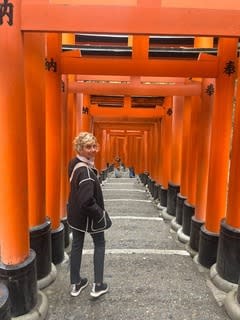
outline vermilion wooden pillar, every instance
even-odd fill
[[[152,197],[152,200],[154,200],[155,195],[156,183],[155,168],[157,155],[156,152],[156,147],[155,128],[155,123],[152,123],[150,127],[148,139],[148,155],[147,153],[148,158],[148,162],[149,166],[148,167],[149,177],[149,181],[148,185],[150,193]]]
[[[148,144],[149,131],[148,130],[144,130],[143,137],[143,147],[144,161],[143,163],[144,167],[144,171],[148,171],[149,166],[148,151],[149,153]]]
[[[189,152],[190,131],[191,115],[191,97],[186,96],[188,97],[184,97],[183,118],[182,140],[181,159],[180,179],[181,183],[181,189],[177,196],[176,205],[176,220],[171,223],[172,228],[176,231],[180,229],[182,224],[183,206],[188,194],[188,178],[189,170],[188,172]]]
[[[78,134],[81,130],[82,115],[83,101],[83,94],[81,93],[77,93],[76,96],[76,134]]]
[[[206,267],[212,266],[216,261],[220,224],[225,215],[226,210],[227,184],[229,165],[230,143],[232,124],[233,96],[234,96],[234,83],[236,76],[236,63],[238,38],[220,38],[218,47],[219,67],[219,75],[216,80],[216,94],[214,103],[210,153],[210,158],[207,201],[206,218],[205,225],[201,227],[198,259],[199,263]]]
[[[69,92],[68,91],[68,86],[67,87],[67,91],[68,93],[67,98],[67,152],[68,156],[67,157],[68,161],[73,157],[75,156],[72,143],[77,133],[76,130],[76,97],[75,93]],[[75,75],[67,75],[67,84],[75,79]],[[81,132],[81,128],[80,126],[80,130]]]
[[[160,202],[161,184],[161,176],[160,172],[161,168],[161,152],[160,154],[161,146],[161,119],[157,119],[155,124],[156,138],[156,153],[157,157],[156,162],[156,167],[155,174],[157,183],[156,188],[156,192],[155,196],[159,206]]]
[[[28,208],[27,154],[26,113],[24,79],[24,69],[23,38],[20,31],[21,1],[12,1],[7,7],[9,14],[2,17],[3,21],[0,27],[0,45],[1,49],[0,70],[0,83],[1,87],[0,98],[0,129],[1,133],[0,154],[0,172],[1,176],[0,193],[0,249],[0,281],[7,286],[9,292],[11,311],[11,316],[15,317],[26,314],[37,305],[37,286],[36,255],[34,251],[30,249],[30,245]]]
[[[197,96],[193,96],[191,99],[192,106],[191,108],[191,112],[190,133],[189,140],[188,179],[188,185],[190,186],[188,190],[187,196],[183,203],[182,210],[182,226],[178,232],[178,239],[184,242],[189,242],[190,238],[192,219],[194,215],[195,211],[196,200],[197,182],[198,163],[199,149],[199,142],[201,139],[199,124],[199,120],[201,116],[201,103],[202,105],[201,97]],[[213,37],[195,37],[194,42],[194,48],[213,48]],[[201,78],[199,79],[193,79],[200,83],[202,82]]]
[[[62,75],[61,95],[61,159],[60,178],[61,182],[60,189],[60,215],[61,221],[64,226],[64,247],[67,248],[70,242],[69,235],[70,230],[67,221],[67,217],[66,206],[68,197],[69,189],[69,185],[68,174],[67,169],[69,160],[68,155],[68,116],[67,109],[68,111],[67,102],[67,90],[66,86],[67,82],[67,75]]]
[[[238,284],[240,273],[240,261],[239,257],[240,247],[240,210],[239,206],[240,186],[239,176],[240,170],[239,166],[240,156],[240,150],[239,146],[240,132],[240,87],[239,80],[240,70],[238,65],[238,75],[237,92],[235,110],[235,117],[233,126],[232,149],[231,147],[230,158],[231,162],[230,167],[228,193],[226,217],[221,221],[221,225],[216,266],[211,267],[211,270],[216,268],[219,276],[228,282]],[[229,286],[230,290],[231,286]]]
[[[202,224],[195,220],[194,219],[196,204],[196,192],[202,192],[197,189],[202,190],[203,187],[199,185],[198,181],[199,173],[199,169],[201,173],[202,164],[199,160],[199,158],[202,158],[201,153],[202,151],[204,153],[206,146],[209,146],[209,143],[202,138],[201,125],[201,120],[205,114],[202,110],[202,105],[206,102],[202,100],[205,98],[201,96],[201,101],[196,101],[195,97],[193,100],[200,109],[197,115],[198,119],[196,119],[197,123],[196,128],[200,133],[196,136],[196,148],[194,147],[196,156],[198,157],[194,157],[195,161],[194,162],[196,168],[195,172],[190,164],[190,171],[194,173],[195,182],[191,178],[191,184],[194,184],[194,188],[190,188],[188,198],[184,203],[183,216],[183,225],[182,229],[187,233],[187,242],[191,242],[189,248],[195,243],[195,247],[199,248],[198,247],[199,237],[199,230]],[[194,42],[194,48],[213,48],[214,42],[213,37],[195,37]],[[198,60],[203,60],[204,55],[200,54]],[[200,83],[204,80],[200,79],[197,79]],[[204,147],[202,145],[202,139],[205,143]],[[206,59],[209,59],[209,55],[206,55]],[[205,94],[209,93],[207,90]],[[193,253],[192,248],[190,251]],[[202,120],[205,121],[206,119]]]
[[[158,162],[159,160],[160,151],[158,147],[158,142],[159,138],[158,133],[158,125],[156,120],[153,125],[153,150],[155,157],[152,158],[154,166],[153,168],[154,178],[155,179],[157,183],[159,183],[157,173]]]
[[[187,192],[187,196],[183,204],[182,219],[182,227],[178,231],[178,239],[185,243],[189,242],[190,238],[191,224],[191,220],[194,213],[196,197],[196,186],[197,170],[198,148],[198,142],[201,137],[199,134],[199,126],[200,110],[201,102],[200,97],[196,96],[191,97],[191,112],[190,127],[189,131],[190,135],[189,134],[188,165],[188,185],[189,187]]]
[[[135,170],[138,174],[143,172],[144,170],[144,162],[143,145],[143,132],[141,132],[141,135],[135,137],[135,141],[137,146],[136,150],[137,150],[135,157]],[[140,156],[139,163],[138,160],[136,158],[137,156],[138,153]],[[129,163],[131,166],[130,160]]]
[[[81,131],[85,131],[92,132],[92,126],[91,122],[90,107],[91,106],[90,101],[90,96],[85,94],[83,96],[83,104],[81,112]]]
[[[69,82],[76,78],[72,75],[62,74],[61,85],[61,162],[60,177],[61,181],[60,194],[60,215],[61,221],[64,226],[64,246],[66,249],[69,245],[69,227],[67,221],[67,216],[66,207],[69,190],[68,172],[67,171],[68,163],[73,154],[72,141],[77,131],[77,125],[75,115],[77,111],[73,102],[75,95],[72,93],[68,93],[68,86]],[[61,38],[62,44],[67,44],[71,45],[75,44],[75,34],[71,33],[62,33]]]
[[[198,119],[200,134],[198,141],[198,151],[199,155],[197,161],[198,161],[197,168],[197,184],[196,193],[195,212],[193,218],[192,216],[190,239],[189,245],[193,255],[194,255],[198,252],[199,242],[199,235],[200,229],[203,224],[205,220],[206,210],[207,192],[208,178],[209,164],[210,142],[211,131],[212,109],[214,99],[215,85],[215,79],[203,79],[202,83],[201,106],[201,110],[199,114],[199,119]]]
[[[101,154],[101,166],[98,168],[101,170],[105,168],[106,168],[107,161],[106,160],[106,155],[107,139],[107,134],[106,129],[103,129],[102,132],[102,137],[100,146]]]
[[[60,59],[61,39],[61,34],[49,33],[47,37],[46,75],[46,212],[51,221],[52,227],[52,260],[54,264],[58,264],[64,260],[64,227],[60,220],[60,189],[61,181],[60,177],[61,155],[61,100],[60,102],[61,92]]]
[[[236,106],[234,123],[232,144],[231,157],[230,155],[231,162],[229,182],[229,187],[227,211],[225,220],[222,219],[217,258],[216,269],[219,276],[214,278],[220,278],[221,288],[223,290],[222,285],[223,281],[225,285],[225,291],[229,291],[224,301],[224,307],[231,319],[236,319],[240,318],[240,294],[239,271],[239,255],[240,215],[238,203],[239,195],[239,159],[240,155],[239,151],[240,127],[240,88],[239,77],[240,73],[239,68],[239,58],[238,61],[238,77],[236,101]],[[211,267],[211,275],[213,274],[212,270],[214,266]],[[236,287],[236,279],[238,279],[238,284]],[[216,286],[220,287],[217,282]]]
[[[156,174],[157,180],[160,185],[161,181],[161,177],[160,173],[161,167],[161,153],[160,155],[161,147],[161,118],[158,118],[156,124],[157,138],[158,136],[157,143],[157,151],[158,157],[156,167]],[[159,184],[159,192],[160,190],[161,184],[160,186]],[[159,194],[160,196],[160,193]]]
[[[45,146],[45,70],[44,66],[45,62],[45,34],[33,33],[29,32],[24,35],[24,57],[26,89],[27,123],[28,166],[29,214],[30,240],[31,248],[36,252],[37,266],[37,279],[43,281],[38,281],[38,287],[41,288],[53,281],[54,277],[50,277],[52,257],[51,254],[51,222],[46,218],[45,181],[45,163],[46,159]]]
[[[182,135],[183,113],[183,105],[184,97],[173,97],[172,122],[172,141],[171,160],[171,164],[170,175],[168,185],[167,211],[169,215],[169,219],[173,219],[176,215],[176,205],[177,195],[180,191],[181,156],[182,142]]]
[[[160,196],[160,209],[162,210],[162,214],[165,214],[166,218],[167,216],[167,202],[168,184],[170,176],[171,160],[171,152],[172,130],[172,109],[169,105],[165,108],[165,112],[162,118],[161,125],[162,130],[161,131],[161,156],[162,158],[161,163],[161,167],[162,171],[161,178],[162,180],[160,181],[161,185]]]

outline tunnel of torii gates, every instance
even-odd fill
[[[237,307],[240,302],[238,283],[240,268],[240,181],[239,177],[240,147],[240,122],[238,44],[240,33],[240,4],[239,0],[219,1],[209,1],[208,8],[199,1],[158,1],[140,0],[102,1],[58,1],[1,1],[0,2],[0,85],[0,129],[1,133],[0,156],[0,211],[1,215],[0,234],[0,302],[0,318],[5,320],[30,313],[48,298],[40,291],[56,279],[56,266],[66,259],[65,249],[69,244],[69,232],[66,220],[66,206],[68,191],[67,164],[72,155],[72,139],[80,131],[92,131],[97,137],[101,147],[96,160],[96,165],[101,172],[105,172],[107,162],[112,163],[114,156],[119,155],[126,166],[133,166],[159,203],[163,217],[171,221],[171,227],[176,230],[180,241],[187,243],[191,254],[198,263],[209,269],[212,280],[216,286],[219,278],[224,284],[224,291],[235,295]],[[62,43],[74,43],[74,32],[127,34],[132,44],[132,58],[82,57],[79,51],[61,52]],[[200,54],[197,60],[157,59],[148,59],[149,35],[194,35],[194,47],[213,48],[213,37],[219,37],[217,55]],[[108,95],[124,95],[123,108],[103,108],[91,103],[90,96],[95,94]],[[132,108],[131,95],[163,96],[163,102],[153,108]],[[121,84],[101,83],[102,80],[117,80]],[[144,85],[144,81],[153,81],[165,84]]]

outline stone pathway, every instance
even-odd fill
[[[104,181],[103,190],[106,208],[113,220],[113,225],[106,233],[105,281],[110,285],[110,292],[94,301],[90,296],[91,285],[85,289],[80,296],[74,298],[69,295],[69,259],[57,267],[58,274],[55,282],[43,290],[49,301],[49,311],[48,320],[138,320],[196,320],[225,320],[229,319],[224,310],[217,302],[210,288],[208,277],[205,272],[199,272],[198,268],[186,250],[184,245],[178,241],[175,233],[170,231],[170,225],[160,217],[158,208],[151,200],[144,186],[139,182],[138,178],[128,178],[127,173],[123,173],[121,178],[109,177]],[[90,236],[87,234],[82,264],[82,275],[88,277],[91,284],[93,280],[92,255],[93,249]]]

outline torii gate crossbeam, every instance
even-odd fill
[[[175,35],[216,36],[240,36],[240,4],[238,0],[221,1],[217,0],[212,0],[207,3],[201,4],[201,1],[181,0],[183,1],[165,0],[158,1],[140,0],[128,0],[111,2],[111,4],[105,0],[100,1],[68,0],[36,1],[22,0],[21,23],[21,28],[23,31],[62,32],[106,33],[106,32],[129,34]]]

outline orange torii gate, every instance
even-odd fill
[[[34,251],[30,250],[30,242],[29,229],[46,223],[48,229],[47,212],[29,212],[34,200],[33,188],[34,181],[28,181],[28,173],[36,169],[28,165],[27,158],[35,157],[37,153],[30,141],[34,130],[26,124],[26,113],[29,121],[37,121],[37,115],[30,113],[36,94],[31,89],[29,77],[24,78],[24,59],[32,53],[27,50],[27,36],[24,43],[24,33],[32,32],[32,45],[40,33],[52,33],[56,40],[61,32],[102,32],[123,33],[132,35],[155,34],[233,37],[239,37],[240,33],[239,19],[240,15],[240,5],[238,0],[230,0],[226,3],[214,0],[205,7],[199,2],[193,4],[191,0],[175,1],[165,0],[155,2],[146,0],[124,0],[111,6],[105,1],[98,1],[98,5],[91,4],[91,0],[87,4],[82,0],[38,0],[34,1],[26,0],[1,1],[0,32],[1,58],[0,63],[0,81],[2,90],[0,96],[1,115],[0,122],[1,133],[0,160],[0,173],[3,182],[0,187],[1,201],[0,200],[1,223],[0,242],[1,252],[0,279],[8,284],[10,299],[16,299],[11,305],[11,316],[26,314],[36,307],[38,298]],[[219,94],[224,84],[222,71],[230,61],[221,57],[223,51],[228,48],[229,41],[222,39],[221,44],[221,56],[197,61],[180,61],[172,60],[150,61],[146,56],[146,46],[143,55],[138,50],[141,46],[141,41],[137,41],[133,47],[136,54],[132,59],[114,59],[104,58],[92,59],[80,57],[79,52],[69,54],[61,53],[60,48],[54,50],[45,62],[42,53],[42,48],[36,49],[29,47],[40,58],[38,62],[39,74],[46,68],[46,72],[56,72],[55,67],[57,67],[57,75],[48,73],[56,100],[61,94],[61,74],[92,74],[99,75],[104,74],[122,76],[189,77],[218,78],[216,89],[217,99],[222,109],[224,99],[228,100],[227,115],[228,122],[223,133],[229,136],[231,98],[233,74],[227,74],[230,91],[226,90]],[[212,211],[206,214],[206,229],[202,230],[204,235],[216,238],[219,230],[219,220],[223,219],[224,209],[212,215]],[[215,116],[214,130],[210,161],[212,167],[220,149],[218,141],[223,137],[219,123],[222,119]],[[60,190],[53,190],[48,174],[46,189],[57,193],[55,212],[50,213],[55,232],[60,227]],[[224,157],[214,172],[216,176],[224,168],[220,178],[221,195],[225,189],[228,142],[225,141]],[[48,168],[54,167],[55,156],[50,147],[61,149],[58,141],[47,136],[47,162]],[[214,191],[214,177],[210,176],[207,210],[215,210],[210,202],[219,200]],[[226,223],[238,228],[239,213],[235,218],[229,210],[235,206],[231,202],[234,197],[231,189],[230,199]],[[147,130],[143,129],[143,152],[152,151],[145,148],[150,136],[155,137],[154,124]],[[51,123],[56,116],[60,119],[59,111],[54,108],[50,112],[47,122],[47,132],[51,131]],[[200,253],[200,261],[209,261],[205,243]],[[164,136],[170,135],[170,118],[165,118]],[[48,207],[53,208],[53,197],[48,192],[47,199]],[[46,94],[50,109],[57,101],[51,102],[51,91]],[[42,135],[45,123],[41,118],[45,110],[38,119]],[[45,141],[41,135],[40,141],[35,141],[43,150]],[[220,261],[217,268],[221,276],[225,277]],[[61,133],[60,124],[55,123],[55,127],[60,137]],[[90,128],[90,118],[86,118],[86,128]],[[41,80],[38,84],[39,92],[43,92]],[[60,172],[55,176],[60,185]],[[63,257],[62,247],[59,253],[60,261]],[[236,163],[237,153],[233,151],[233,158]],[[177,95],[177,91],[172,90],[171,96]],[[31,291],[21,290],[29,286]],[[39,168],[45,165],[42,159]],[[233,54],[233,67],[235,67],[235,58]],[[224,221],[223,230],[228,229]],[[235,185],[232,177],[231,188]],[[16,178],[16,160],[18,177]],[[238,261],[234,268],[238,270]],[[62,230],[58,231],[61,239]],[[25,278],[20,277],[24,272]],[[60,171],[60,164],[56,169]],[[238,229],[231,231],[238,233]]]

